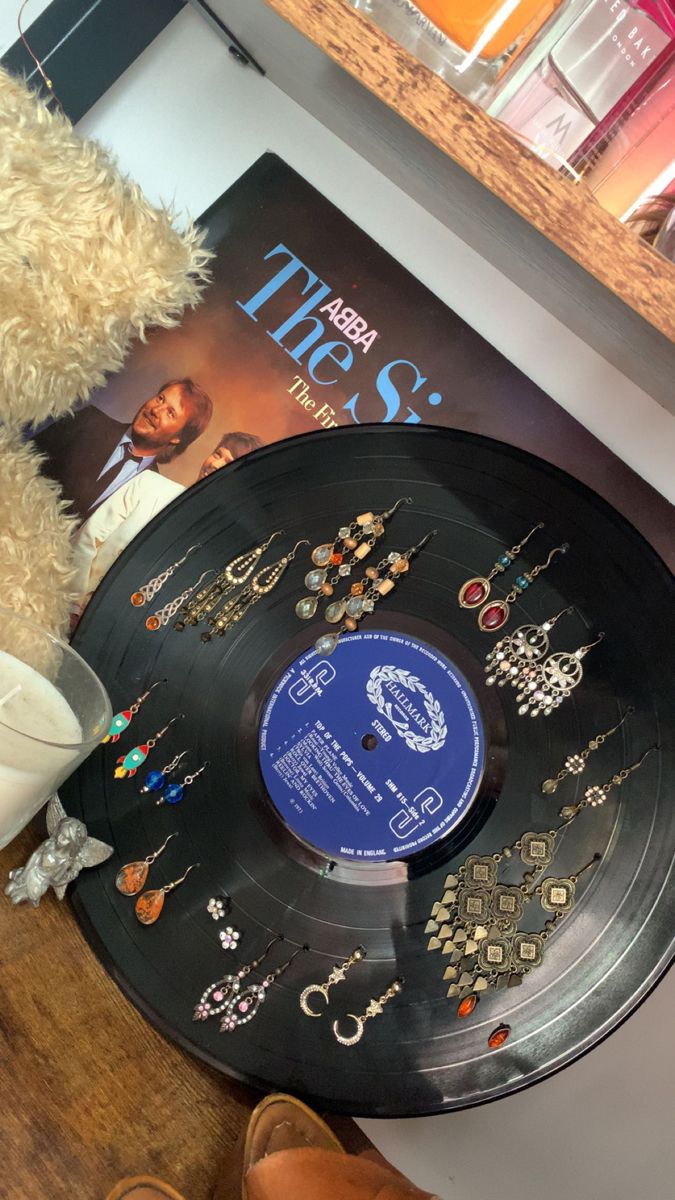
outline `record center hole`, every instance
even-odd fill
[[[372,733],[366,733],[362,738],[361,745],[367,751],[372,751],[378,746],[378,738]]]

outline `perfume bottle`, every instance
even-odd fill
[[[615,107],[606,120],[586,140],[572,157],[572,166],[594,193],[598,201],[623,221],[634,217],[638,223],[639,213],[664,192],[670,190],[675,176],[675,44],[663,64],[629,100]],[[637,222],[634,227],[640,232]]]
[[[496,80],[509,71],[520,54],[536,40],[553,14],[581,0],[461,0],[417,0],[417,5],[404,0],[349,0],[352,6],[364,12],[463,95],[484,105],[493,92]]]
[[[675,32],[675,0],[593,0],[553,44],[542,63],[501,109],[498,116],[545,158],[557,166],[570,162],[585,139],[622,99],[630,99],[646,77],[650,78],[668,57]]]

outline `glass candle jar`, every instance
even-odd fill
[[[0,609],[0,849],[8,844],[25,826],[63,782],[98,745],[109,727],[113,712],[106,691],[94,672],[70,646],[49,634],[33,622],[10,611]]]

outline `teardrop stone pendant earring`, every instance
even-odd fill
[[[303,597],[295,606],[296,615],[301,619],[308,620],[316,613],[320,597],[331,597],[334,587],[365,559],[384,532],[386,523],[403,503],[412,503],[412,497],[399,498],[393,507],[378,515],[369,511],[359,515],[349,525],[341,526],[332,542],[317,545],[310,555],[315,568],[305,575],[305,587],[318,595]],[[338,568],[329,576],[330,567]]]
[[[123,866],[118,873],[115,880],[115,886],[120,893],[129,897],[136,895],[141,891],[145,885],[150,867],[163,852],[170,841],[179,834],[171,833],[157,850],[149,855],[143,860],[130,863]]]
[[[505,550],[498,558],[489,574],[485,577],[473,577],[467,580],[461,587],[458,593],[458,602],[460,607],[470,609],[479,608],[488,598],[490,593],[492,580],[499,574],[504,573],[511,565],[514,559],[519,556],[523,548],[534,534],[539,530],[544,528],[543,523],[539,521],[521,541],[509,550]]]
[[[139,922],[144,925],[154,924],[158,919],[163,909],[166,896],[183,883],[191,871],[201,865],[197,863],[191,865],[180,878],[158,889],[147,891],[139,896],[135,904],[135,914]]]

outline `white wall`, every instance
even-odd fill
[[[152,200],[170,200],[196,217],[266,149],[274,150],[342,209],[509,358],[665,494],[674,498],[675,419],[355,154],[267,81],[235,64],[218,38],[190,8],[178,17],[80,124],[81,132],[107,143]],[[675,1138],[671,1135],[675,1101],[675,1038],[671,1035],[675,976],[670,977],[619,1032],[579,1063],[534,1089],[484,1108],[422,1121],[364,1122],[364,1128],[387,1155],[421,1184],[450,1200],[516,1200],[632,1200],[641,1194],[652,1200],[671,1200],[675,1192]],[[15,0],[0,0],[0,48],[14,41]],[[32,0],[31,17],[47,2]]]

